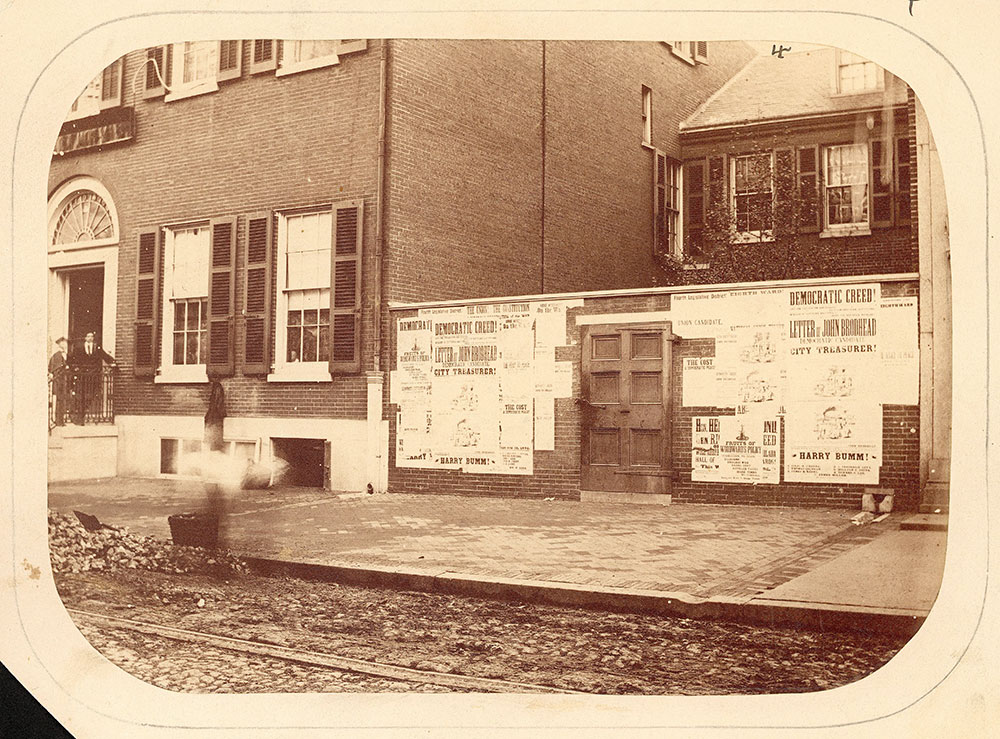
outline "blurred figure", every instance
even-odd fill
[[[220,467],[226,458],[224,453],[225,447],[223,428],[226,411],[224,389],[220,382],[213,380],[204,423],[204,436],[201,474],[203,478],[208,499],[208,513],[217,519],[219,530],[219,542],[222,547],[225,543],[225,497],[222,484],[223,478]]]

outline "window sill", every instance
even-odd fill
[[[208,383],[207,369],[205,365],[194,365],[192,366],[169,366],[161,368],[160,373],[154,377],[154,383],[161,384],[202,383]]]
[[[212,79],[199,84],[181,88],[176,88],[172,91],[166,94],[164,98],[164,102],[170,102],[200,95],[214,92],[218,90],[218,83],[216,79]]]
[[[339,64],[339,56],[333,55],[331,56],[319,57],[302,62],[278,66],[275,72],[275,76],[279,77],[329,66],[333,66]]]
[[[835,238],[853,236],[870,236],[871,232],[870,228],[866,226],[865,227],[834,229],[825,229],[819,233],[819,238]]]
[[[267,375],[267,381],[276,383],[289,382],[332,382],[328,364],[323,362],[307,363],[287,364],[276,367],[275,371]]]
[[[642,147],[651,151],[656,151],[656,149],[651,143],[651,142],[643,140],[641,144]]]
[[[774,242],[774,238],[772,233],[753,232],[737,232],[733,239],[733,243],[743,245],[768,244]]]

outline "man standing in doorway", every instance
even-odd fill
[[[106,363],[113,367],[116,366],[114,358],[108,354],[96,343],[95,333],[91,331],[86,334],[83,344],[73,352],[70,358],[70,365],[75,379],[74,388],[76,399],[74,414],[74,422],[79,425],[83,425],[87,413],[91,408],[94,398],[101,396],[103,376],[103,365]]]
[[[53,407],[52,423],[56,426],[61,426],[65,424],[66,400],[68,393],[68,379],[67,374],[68,370],[67,357],[68,343],[65,337],[59,337],[56,341],[56,351],[51,357],[48,364],[48,379],[50,383],[50,393]]]

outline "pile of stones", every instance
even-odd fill
[[[151,538],[130,533],[127,529],[102,524],[91,516],[61,513],[49,510],[48,525],[50,555],[53,571],[57,573],[72,573],[137,569],[177,574],[188,573],[222,575],[245,574],[249,572],[248,565],[230,552],[222,549],[209,550],[198,547],[178,546]]]

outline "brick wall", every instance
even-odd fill
[[[653,144],[678,156],[678,124],[750,58],[752,51],[743,43],[712,43],[709,65],[688,65],[661,43],[573,41],[444,41],[393,40],[390,47],[387,213],[387,298],[402,302],[652,285],[652,151],[642,145],[642,85],[653,89]]]
[[[249,43],[243,43],[243,76],[219,84],[218,91],[175,101],[142,98],[142,73],[133,88],[131,82],[145,58],[145,49],[128,54],[125,60],[123,105],[135,105],[136,133],[133,143],[54,158],[50,172],[50,191],[71,177],[86,175],[100,180],[112,194],[120,220],[119,269],[118,294],[117,331],[117,412],[123,414],[204,414],[209,390],[206,384],[164,385],[133,377],[133,329],[138,231],[220,216],[237,216],[237,264],[242,266],[245,253],[245,215],[262,211],[359,199],[365,203],[363,231],[363,290],[361,332],[362,369],[371,368],[373,317],[370,280],[373,270],[378,109],[378,42],[370,42],[367,51],[342,56],[338,65],[276,78],[273,71],[253,76],[249,72]],[[244,345],[243,323],[235,321],[236,374],[223,380],[229,414],[361,418],[365,415],[366,382],[363,375],[338,377],[331,383],[270,384],[260,377],[243,376],[241,362]],[[235,306],[243,306],[245,281],[241,270],[237,270]]]
[[[673,157],[680,158],[679,124],[752,57],[752,51],[743,44],[710,43],[710,64],[691,65],[670,52],[666,44],[565,41],[547,43],[546,191],[544,269],[544,292],[642,287],[657,284],[657,271],[653,257],[653,150],[642,145],[642,86],[652,89],[652,145]]]
[[[671,297],[666,294],[587,297],[584,306],[570,309],[567,321],[567,346],[557,348],[556,360],[574,362],[572,398],[556,399],[555,451],[535,451],[533,476],[467,474],[458,471],[397,468],[395,464],[396,432],[396,407],[387,395],[390,422],[389,491],[473,495],[578,498],[580,487],[581,408],[572,400],[580,395],[581,328],[576,323],[576,316],[622,313],[640,313],[669,310]],[[733,409],[682,406],[683,357],[715,356],[715,339],[680,339],[674,345],[671,372],[673,415],[671,459],[675,473],[672,494],[677,502],[722,503],[779,506],[808,506],[858,508],[865,485],[782,483],[776,485],[691,482],[691,418],[700,415],[733,415]],[[919,502],[919,406],[883,405],[883,463],[878,488],[894,489],[897,509],[914,510]],[[917,282],[895,282],[882,284],[882,297],[916,296]],[[392,319],[414,316],[415,311],[393,311]],[[395,357],[394,332],[390,331],[390,351]],[[784,463],[782,442],[781,470]]]

